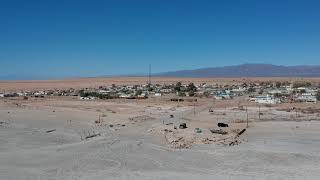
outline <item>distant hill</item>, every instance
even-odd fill
[[[281,66],[269,64],[241,64],[243,65],[228,66],[220,67],[204,68],[192,70],[183,70],[171,72],[167,72],[155,74],[156,76],[171,77],[320,77],[320,65],[310,65],[288,66]]]

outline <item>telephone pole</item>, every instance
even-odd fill
[[[149,64],[149,71],[148,80],[148,84],[151,85],[151,64]]]
[[[196,113],[195,106],[195,100],[193,105],[194,117]]]
[[[260,119],[260,114],[261,116],[260,107],[260,103],[259,105],[259,112],[258,117],[259,115],[259,121]]]
[[[249,127],[248,122],[248,107],[246,105],[246,119],[247,123],[246,127],[248,128]]]

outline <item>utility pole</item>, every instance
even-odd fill
[[[151,85],[151,64],[149,64],[149,71],[148,80],[148,84]]]
[[[193,110],[194,108],[194,117],[196,113],[195,106],[195,100],[193,106],[194,106]]]
[[[247,123],[246,127],[248,128],[249,127],[248,122],[248,107],[246,105],[246,119]]]
[[[212,97],[212,101],[211,112],[213,112],[214,104],[214,97]]]
[[[260,120],[260,113],[261,115],[260,110],[260,103],[259,106],[259,122]]]

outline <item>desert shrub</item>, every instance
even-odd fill
[[[307,82],[303,81],[301,82],[294,82],[293,84],[293,88],[306,87],[310,87],[312,85],[311,82]]]
[[[177,82],[174,88],[174,89],[176,92],[180,92],[181,90],[181,86],[182,86],[181,82]]]
[[[196,87],[193,83],[189,83],[187,88],[187,92],[188,90],[189,92],[192,91],[194,92],[198,90],[197,89]]]
[[[320,90],[318,90],[317,94],[316,92],[316,97],[319,102],[320,100]]]
[[[136,91],[135,95],[137,96],[142,94],[142,89],[141,91],[140,89]]]
[[[95,92],[85,92],[84,90],[80,90],[79,93],[81,97],[95,97],[101,99],[110,99],[114,98],[114,97],[108,94],[102,94]]]
[[[185,92],[183,92],[179,91],[178,94],[178,96],[186,96]]]
[[[249,87],[251,88],[248,88],[248,92],[251,93],[255,92],[255,89],[253,87]]]

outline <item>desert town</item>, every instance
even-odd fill
[[[320,84],[313,83],[301,80],[294,81],[296,82],[280,81],[263,81],[256,83],[229,84],[225,85],[200,83],[200,84],[189,83],[185,84],[178,82],[175,84],[154,84],[148,83],[140,85],[117,85],[113,84],[110,86],[101,86],[93,88],[73,89],[75,88],[65,89],[49,89],[29,91],[12,91],[7,92],[4,90],[0,93],[0,97],[29,97],[42,98],[50,96],[76,96],[83,100],[104,99],[114,99],[118,98],[129,99],[144,99],[149,97],[158,97],[174,95],[181,97],[200,97],[213,98],[219,100],[230,99],[241,96],[249,95],[250,99],[247,101],[265,104],[273,104],[284,103],[301,102],[316,103],[319,98],[319,94],[318,94]]]
[[[320,175],[315,165],[310,170],[309,165],[318,164],[318,139],[320,124],[319,83],[317,79],[305,80],[253,81],[225,80],[213,83],[182,79],[164,83],[152,82],[145,78],[140,78],[136,84],[126,82],[114,83],[108,79],[94,87],[84,84],[80,87],[72,86],[60,88],[52,83],[52,87],[41,86],[42,82],[25,82],[26,86],[16,82],[1,82],[0,107],[0,138],[1,178],[15,177],[17,179],[45,179],[49,177],[68,179],[85,179],[94,175],[99,179],[111,174],[119,179],[127,177],[128,173],[136,172],[133,178],[141,177],[147,179],[149,172],[154,178],[159,171],[171,172],[167,176],[177,175],[178,179],[193,179],[191,174],[184,175],[179,172],[188,167],[191,173],[201,174],[204,180],[212,175],[235,178],[241,177],[243,163],[253,173],[252,178],[261,176],[266,169],[273,172],[278,177],[287,177],[288,173],[299,177],[304,175],[295,168],[306,170],[314,177]],[[271,163],[258,171],[254,165],[247,164],[246,159],[259,163],[261,156]],[[234,159],[238,160],[239,171],[235,174],[229,174],[224,170]],[[288,163],[298,163],[304,160],[308,166],[287,166]],[[65,160],[65,163],[53,166],[54,159]],[[277,160],[283,161],[278,168],[274,167]],[[182,165],[182,163],[196,162],[198,167],[191,164]],[[37,164],[41,164],[41,168],[33,169]],[[32,90],[28,86],[37,88]]]

